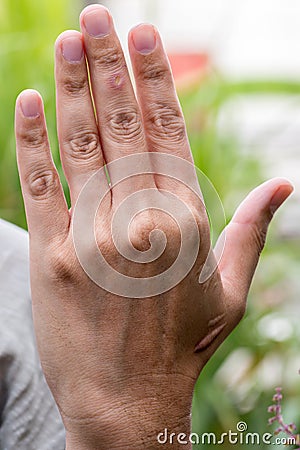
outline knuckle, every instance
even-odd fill
[[[252,230],[252,234],[255,247],[257,251],[259,257],[265,245],[267,236],[267,225],[262,227],[261,227],[256,224],[251,224]]]
[[[142,132],[141,120],[138,111],[133,109],[131,110],[122,110],[116,111],[111,115],[107,117],[108,131],[113,139],[118,140],[125,137],[127,140],[134,141],[138,140],[141,136]]]
[[[93,59],[95,66],[100,68],[103,69],[110,70],[110,69],[114,70],[117,68],[121,68],[121,66],[125,64],[124,63],[121,50],[117,48],[105,48],[101,50],[94,53]]]
[[[53,250],[49,249],[48,255],[46,257],[45,263],[47,267],[47,272],[50,279],[56,282],[60,282],[64,283],[68,282],[73,283],[77,281],[78,283],[78,276],[76,276],[76,271],[74,267],[73,261],[68,252],[61,245],[57,245]],[[60,250],[57,249],[60,248]]]
[[[29,190],[31,196],[36,199],[41,199],[48,198],[56,193],[58,189],[59,183],[58,177],[54,170],[41,167],[36,169],[28,175],[27,179],[27,183]]]
[[[143,70],[141,73],[142,80],[147,83],[151,82],[152,83],[162,84],[164,81],[170,78],[170,71],[168,67],[163,65],[153,64],[153,62],[149,61],[149,63],[144,65]]]
[[[181,233],[179,228],[175,221],[166,216],[166,214],[157,212],[150,209],[144,211],[133,219],[130,229],[130,242],[138,251],[145,251],[149,249],[151,245],[150,242],[150,236],[151,232],[158,230],[164,234],[168,243],[168,249],[167,254],[169,254],[171,250],[177,248],[181,238]]]
[[[69,96],[73,96],[77,97],[82,95],[87,89],[87,78],[85,77],[79,78],[69,77],[64,80],[63,85],[64,93],[68,95]]]
[[[40,128],[32,128],[32,129],[24,131],[19,134],[19,137],[22,142],[22,144],[25,148],[32,149],[38,149],[44,147],[48,144],[48,139],[47,134],[45,130]]]
[[[148,250],[150,246],[149,237],[151,231],[155,229],[155,226],[153,218],[153,214],[149,211],[144,211],[143,214],[138,215],[133,221],[130,230],[130,242],[136,249],[140,251],[144,251]]]
[[[100,152],[100,144],[98,134],[93,132],[80,131],[75,134],[67,143],[67,148],[69,152],[70,157],[76,160],[82,161],[88,159],[88,160],[95,159],[99,158]]]
[[[174,107],[162,104],[160,104],[152,108],[154,112],[149,118],[153,137],[155,140],[162,138],[167,137],[169,141],[177,142],[182,142],[185,138],[186,134],[185,127],[185,123],[182,115],[180,111]]]

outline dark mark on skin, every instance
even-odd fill
[[[212,343],[219,335],[223,330],[225,328],[226,324],[224,321],[225,314],[222,314],[209,321],[208,326],[210,330],[206,336],[197,344],[194,351],[199,352],[203,351],[209,347]]]
[[[122,70],[121,72],[113,74],[110,79],[110,84],[113,89],[118,89],[122,88],[125,82],[126,78]]]

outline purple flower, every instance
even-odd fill
[[[282,391],[282,387],[277,387],[275,390],[276,394],[273,397],[273,404],[268,407],[268,412],[275,415],[268,420],[268,424],[271,425],[276,422],[278,423],[279,427],[275,428],[274,435],[278,435],[280,433],[285,433],[289,437],[295,438],[295,442],[298,446],[296,450],[300,450],[300,435],[296,433],[296,426],[294,423],[288,424],[285,423],[282,414],[282,407],[281,403],[283,398]]]

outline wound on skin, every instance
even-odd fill
[[[226,326],[226,322],[224,322],[224,318],[225,314],[222,314],[209,321],[208,325],[209,329],[209,331],[207,335],[197,344],[194,351],[197,352],[203,351],[209,347],[212,343],[219,335],[225,327]]]
[[[123,76],[120,74],[116,74],[111,77],[110,83],[113,89],[114,88],[121,88],[123,86],[124,82],[124,76]]]

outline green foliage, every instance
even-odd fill
[[[27,0],[1,0],[0,7],[0,72],[1,76],[0,107],[0,216],[24,227],[25,223],[24,215],[15,160],[14,121],[14,106],[16,97],[23,89],[32,88],[39,90],[44,99],[51,143],[56,162],[58,157],[55,118],[55,95],[53,71],[53,45],[58,34],[68,28],[76,28],[81,5],[79,0],[53,0],[49,1]]]
[[[232,82],[216,73],[213,73],[179,97],[184,111],[191,145],[196,166],[204,172],[213,183],[224,204],[229,219],[240,200],[257,184],[265,180],[262,162],[254,155],[244,153],[241,148],[241,144],[236,136],[229,132],[218,133],[218,124],[221,110],[227,102],[239,98],[249,98],[260,95],[281,96],[300,93],[300,83],[285,81],[286,80],[276,81],[255,80],[240,82]]]

